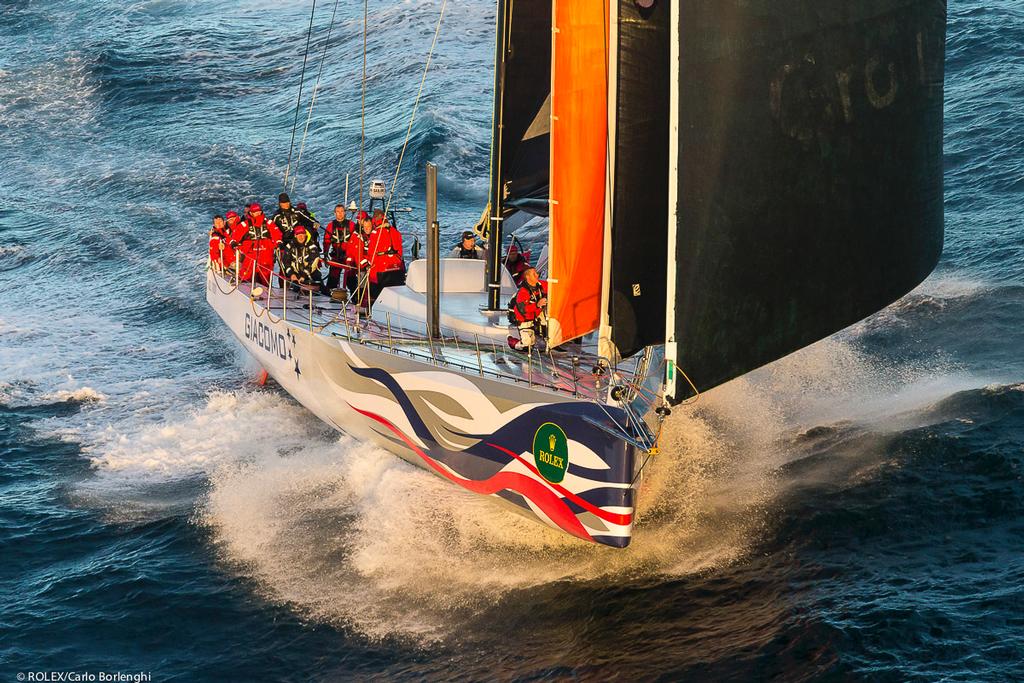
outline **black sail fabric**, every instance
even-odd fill
[[[918,285],[935,267],[943,245],[942,126],[946,5],[944,0],[680,0],[679,127],[675,301],[668,350],[700,390],[706,390],[817,341],[881,309]],[[675,402],[686,397],[690,387],[669,367],[669,393]]]
[[[520,210],[539,215],[547,215],[550,153],[549,119],[546,106],[550,93],[552,12],[550,0],[508,0],[510,18],[506,44],[504,71],[504,89],[500,161],[503,202],[506,212]]]
[[[669,0],[659,0],[645,9],[633,0],[618,0],[615,98],[613,191],[614,197],[611,230],[612,257],[609,314],[613,342],[621,355],[627,357],[651,345],[660,344],[665,338],[666,262],[662,255],[668,232],[669,99],[670,8]]]

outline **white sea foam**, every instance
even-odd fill
[[[300,449],[308,442],[308,434],[321,429],[319,422],[294,402],[272,393],[240,391],[236,393],[216,392],[210,395],[204,407],[187,413],[177,419],[155,424],[138,416],[124,429],[108,426],[93,437],[86,450],[94,467],[101,476],[153,483],[184,479],[213,472],[222,465],[253,460],[262,461],[276,457],[280,454]]]
[[[264,390],[212,394],[202,407],[158,424],[143,422],[132,428],[103,430],[88,451],[101,485],[128,483],[143,490],[148,484],[200,477],[209,484],[194,518],[209,529],[225,566],[253,578],[264,598],[289,605],[304,617],[349,628],[369,638],[400,636],[422,643],[466,633],[462,627],[498,603],[552,582],[615,584],[705,572],[741,559],[761,539],[769,510],[784,483],[776,476],[779,467],[803,455],[792,438],[800,429],[836,420],[884,421],[884,414],[920,406],[947,393],[963,378],[953,375],[929,385],[927,371],[885,368],[842,341],[827,340],[768,368],[707,393],[695,405],[677,408],[666,425],[661,453],[645,468],[633,545],[622,551],[581,542],[511,512],[494,501],[472,495],[373,446],[358,443],[325,430],[319,421],[288,398]]]
[[[41,395],[40,401],[44,402],[89,403],[98,403],[106,400],[106,396],[100,392],[90,387],[86,386],[74,389],[63,389]]]
[[[516,592],[559,581],[621,581],[640,576],[677,576],[732,562],[745,552],[762,517],[759,508],[771,487],[762,463],[735,457],[734,448],[701,419],[682,414],[666,428],[666,455],[652,461],[646,472],[635,539],[629,550],[619,551],[578,541],[505,509],[494,501],[470,494],[379,449],[342,438],[312,438],[286,457],[279,456],[280,444],[212,470],[209,493],[199,519],[211,528],[225,562],[256,578],[266,597],[291,605],[309,618],[346,625],[371,638],[398,635],[426,641],[447,637],[462,623]],[[768,444],[762,441],[755,446],[761,453]]]

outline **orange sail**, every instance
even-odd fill
[[[551,136],[549,270],[549,339],[552,346],[580,337],[598,328],[600,318],[604,230],[607,145],[607,28],[606,3],[593,0],[554,0],[553,60],[551,98]]]

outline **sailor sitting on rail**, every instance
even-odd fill
[[[540,352],[546,349],[547,320],[546,314],[547,298],[547,283],[540,280],[537,270],[531,267],[524,271],[524,281],[516,295],[509,303],[508,316],[510,324],[508,342],[510,348],[520,351],[527,351],[536,346]]]
[[[291,237],[285,239],[281,246],[280,256],[281,260],[281,272],[287,280],[298,285],[315,285],[322,288],[322,277],[319,269],[320,259],[320,250],[318,245],[302,225],[296,225],[293,229],[293,233]]]
[[[241,251],[242,260],[240,276],[242,280],[247,280],[254,276],[256,280],[265,285],[269,280],[269,275],[273,269],[275,249],[282,237],[277,225],[266,219],[259,203],[252,203],[245,213],[245,219],[239,223],[232,235],[230,246]]]
[[[213,225],[209,233],[209,261],[212,268],[219,271],[233,266],[234,255],[230,245],[230,233],[221,214],[213,217]]]
[[[476,237],[474,232],[466,230],[461,234],[461,242],[453,248],[449,254],[449,258],[475,259],[484,260],[484,250],[476,244]]]

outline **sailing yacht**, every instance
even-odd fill
[[[658,451],[661,426],[671,410],[695,396],[832,334],[883,308],[916,287],[936,265],[943,243],[942,133],[946,0],[497,0],[490,196],[479,228],[488,241],[487,261],[440,258],[436,210],[436,169],[427,165],[428,256],[409,264],[405,285],[385,288],[367,312],[353,304],[244,281],[212,264],[207,273],[207,299],[239,341],[284,389],[329,425],[580,539],[621,548],[631,541],[644,465]],[[509,238],[526,220],[545,221],[549,332],[546,350],[520,353],[507,346],[506,303],[517,291],[501,261]]]

